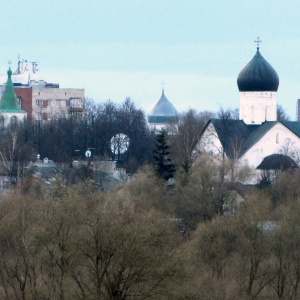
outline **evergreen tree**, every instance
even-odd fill
[[[167,134],[165,130],[161,130],[157,136],[156,137],[155,144],[155,148],[153,152],[154,166],[156,170],[158,176],[166,180],[173,178],[176,169],[175,168],[175,164],[172,163],[172,159],[170,157],[170,147],[167,142]]]

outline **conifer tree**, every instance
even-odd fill
[[[155,141],[155,148],[153,152],[154,167],[155,167],[158,176],[166,180],[173,178],[176,168],[175,169],[175,164],[173,164],[172,160],[170,157],[170,147],[167,142],[167,134],[165,130],[161,130],[157,135]]]

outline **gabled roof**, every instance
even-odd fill
[[[271,122],[266,122],[261,125],[249,125],[245,124],[243,120],[221,119],[211,119],[210,121],[213,125],[217,133],[219,139],[226,154],[230,158],[241,157],[245,153],[268,131],[277,123],[277,121]]]
[[[25,111],[20,108],[18,103],[18,99],[15,92],[11,77],[12,73],[11,69],[9,68],[8,72],[7,70],[8,77],[4,91],[1,97],[0,104],[0,113],[6,112],[21,113],[25,113]]]
[[[300,137],[300,122],[298,121],[282,121],[281,123],[287,127],[289,129],[295,134],[299,137]]]
[[[296,121],[267,121],[260,125],[249,125],[245,124],[243,120],[221,119],[211,119],[204,128],[203,132],[205,131],[209,124],[213,125],[223,148],[227,157],[231,158],[238,158],[242,156],[255,144],[274,126],[279,123],[283,124],[283,125],[289,129],[300,138],[300,122]]]
[[[274,126],[278,123],[281,123],[277,121],[268,121],[266,122],[265,122],[260,125],[247,125],[250,127],[250,131],[249,135],[244,144],[243,151],[242,151],[240,156],[241,156],[245,153],[255,144]]]

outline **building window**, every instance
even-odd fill
[[[17,97],[18,99],[18,104],[19,108],[21,108],[22,100],[23,99],[19,96]]]
[[[41,100],[36,100],[36,106],[41,107],[43,103],[43,101]]]
[[[276,136],[276,144],[279,144],[279,133],[277,133]]]
[[[39,111],[36,115],[36,120],[42,120],[42,113],[40,112]]]
[[[73,107],[81,108],[82,106],[82,102],[80,98],[76,98],[78,99],[71,99],[70,102],[70,106]]]
[[[74,113],[72,113],[72,117],[77,120],[79,120],[81,116],[81,114],[76,112]]]

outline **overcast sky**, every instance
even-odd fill
[[[136,104],[147,112],[150,106],[160,98],[163,80],[166,96],[180,112],[193,108],[200,111],[239,106],[239,96],[236,81],[239,72],[254,55],[256,51],[255,39],[258,35],[262,41],[260,48],[262,54],[278,73],[280,80],[278,95],[278,101],[287,111],[291,118],[295,120],[296,101],[300,96],[300,1],[292,0],[204,0],[46,0],[3,0],[0,23],[1,30],[0,73],[6,73],[8,60],[12,60],[12,70],[17,67],[18,56],[39,62],[40,78],[49,82],[59,82],[62,88],[85,88],[86,96],[100,102],[109,100],[120,103],[127,97],[131,97]]]

